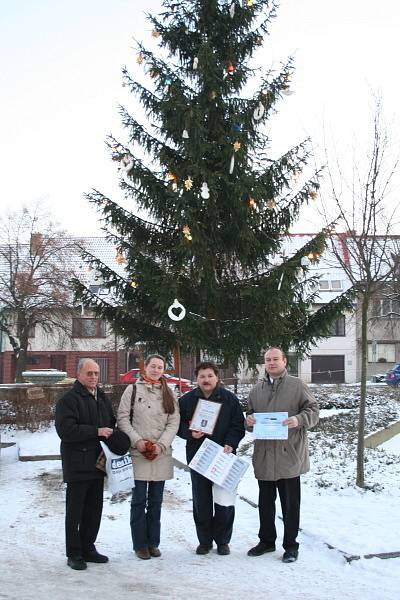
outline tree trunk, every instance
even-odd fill
[[[365,427],[366,392],[367,368],[368,349],[367,326],[369,299],[369,295],[368,292],[363,294],[361,316],[361,375],[360,398],[357,447],[357,466],[356,485],[363,488],[365,486],[364,473],[364,455],[365,447],[364,443]]]
[[[26,353],[23,349],[19,349],[19,350],[18,354],[15,354],[16,358],[16,363],[15,382],[18,383],[24,382],[22,375],[22,372],[26,370],[26,367],[27,357]]]
[[[234,390],[234,394],[237,395],[238,389],[238,372],[239,368],[238,363],[237,361],[233,366],[233,380]]]

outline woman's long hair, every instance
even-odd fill
[[[163,376],[160,378],[160,382],[162,391],[162,403],[165,414],[173,414],[175,411],[175,401],[173,393],[169,387],[165,378]],[[159,359],[163,362],[165,370],[166,364],[166,360],[163,356],[156,354],[152,354],[147,356],[143,365],[147,366],[153,358]]]

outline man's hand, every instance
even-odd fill
[[[193,430],[192,431],[192,437],[196,439],[200,439],[205,436],[204,432]]]
[[[113,428],[103,427],[102,428],[98,428],[98,437],[102,437],[106,438],[106,439],[110,437],[113,432]]]
[[[225,445],[224,448],[224,453],[232,453],[233,449],[231,446],[227,445]]]
[[[246,418],[246,422],[247,426],[251,427],[255,425],[256,421],[256,420],[253,415],[248,415]]]
[[[283,425],[287,425],[289,429],[293,428],[298,427],[298,421],[297,417],[293,416],[292,416],[282,422]]]

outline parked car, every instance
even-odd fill
[[[136,369],[131,369],[125,373],[124,374],[120,374],[119,379],[120,382],[125,383],[131,383],[136,381],[140,374],[140,369],[134,368]]]
[[[165,379],[166,379],[169,386],[177,392],[181,391],[180,392],[181,394],[185,393],[193,388],[191,381],[187,379],[177,377],[176,375],[164,374]],[[119,380],[124,383],[131,383],[136,381],[140,374],[140,369],[130,369],[126,374],[121,374]]]
[[[386,384],[396,387],[399,386],[400,382],[400,363],[396,363],[393,368],[388,371],[387,371],[385,379]]]
[[[384,383],[386,379],[386,372],[384,373],[378,373],[374,375],[371,377],[371,381],[375,383]]]
[[[179,393],[183,394],[193,389],[193,386],[191,381],[187,379],[177,377],[176,375],[164,374],[165,379],[166,379],[169,386]]]

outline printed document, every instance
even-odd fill
[[[232,453],[225,453],[222,446],[207,438],[201,446],[189,464],[189,467],[196,471],[228,491],[233,492],[235,491],[241,479],[249,466],[249,463],[243,459],[238,457]]]
[[[253,413],[253,417],[257,420],[253,428],[253,435],[254,439],[267,439],[271,440],[288,439],[288,426],[281,423],[288,418],[288,412],[268,412],[264,413]]]

